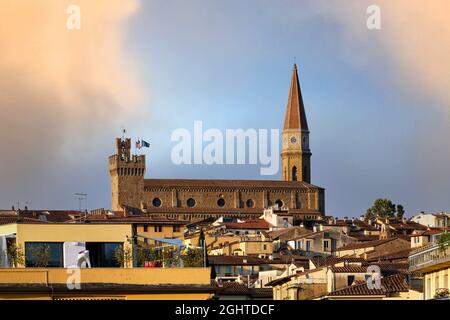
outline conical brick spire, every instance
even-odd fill
[[[284,125],[284,130],[293,129],[299,129],[302,131],[309,131],[308,127],[307,120],[300,88],[296,64],[294,64],[294,67],[291,81],[288,101],[286,111]]]

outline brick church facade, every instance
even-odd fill
[[[145,155],[131,155],[131,139],[116,138],[116,154],[109,157],[109,169],[111,178],[112,196],[112,211],[142,212],[148,214],[166,215],[170,217],[196,220],[210,217],[231,216],[254,218],[261,216],[264,209],[276,205],[280,207],[288,208],[296,221],[317,219],[325,214],[325,202],[324,189],[311,184],[311,154],[309,146],[309,130],[298,78],[297,68],[294,64],[282,135],[282,145],[281,160],[282,180],[230,180],[208,179],[144,179],[145,169]]]

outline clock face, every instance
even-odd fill
[[[294,136],[293,135],[290,139],[290,142],[293,144],[295,144],[297,141],[296,137]]]

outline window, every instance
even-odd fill
[[[157,197],[153,199],[152,202],[153,206],[156,207],[160,207],[162,204],[162,202],[160,198]]]
[[[148,225],[144,225],[143,230],[144,232],[148,232]]]
[[[190,207],[194,207],[196,204],[196,202],[194,198],[189,198],[187,201],[187,206]]]
[[[63,242],[25,242],[25,267],[63,267]]]
[[[159,232],[157,233],[162,232],[162,226],[161,225],[157,225],[155,226],[154,227],[154,232]]]
[[[355,279],[355,276],[354,275],[351,275],[347,276],[347,285],[350,286],[352,285]]]
[[[267,250],[267,245],[265,243],[263,246],[263,250]]]
[[[329,240],[324,240],[323,246],[324,250],[323,248],[324,251],[328,251],[330,250],[329,245]]]
[[[280,199],[276,200],[275,202],[279,208],[282,208],[284,204],[282,200]]]
[[[292,179],[293,181],[297,181],[297,169],[295,165],[292,169]]]
[[[219,275],[220,273],[220,266],[214,266],[215,271],[216,275]]]
[[[107,242],[86,242],[86,248],[89,252],[89,256],[92,267],[120,267],[120,261],[117,260],[116,254],[119,250],[123,248],[123,243]]]
[[[246,202],[246,206],[250,208],[254,207],[254,201],[252,199],[248,199]]]
[[[226,268],[226,276],[231,276],[232,274],[232,267],[231,265],[227,265]]]
[[[180,226],[176,225],[174,226],[173,227],[173,232],[180,232]]]
[[[311,248],[311,241],[310,240],[306,240],[306,251],[309,252]]]
[[[225,200],[223,198],[219,198],[217,201],[217,205],[220,207],[224,207],[225,205]]]

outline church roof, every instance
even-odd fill
[[[176,214],[215,214],[219,216],[240,215],[244,214],[261,216],[261,208],[220,208],[198,207],[188,208],[190,207],[155,207],[149,206],[146,213],[149,214]],[[312,215],[321,215],[320,211],[312,209],[300,208],[296,209],[289,209],[289,212],[293,215],[303,215],[307,214]]]
[[[235,180],[213,179],[145,179],[144,182],[145,187],[220,187],[243,188],[247,187],[256,188],[260,187],[267,188],[295,188],[318,189],[324,189],[322,188],[303,181],[293,181],[271,180]]]
[[[304,107],[302,96],[300,88],[296,64],[294,64],[294,67],[291,81],[288,101],[286,111],[284,125],[284,130],[291,129],[297,129],[309,131],[307,122],[306,113]]]

